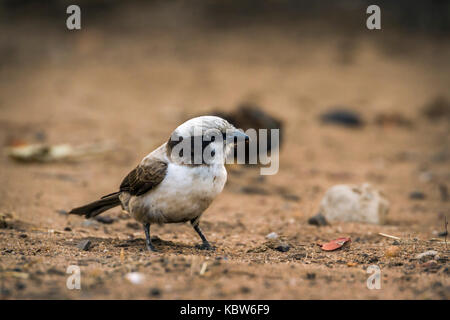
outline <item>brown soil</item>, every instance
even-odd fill
[[[209,299],[450,299],[448,250],[443,238],[432,241],[444,229],[444,217],[449,218],[450,202],[441,196],[442,185],[450,189],[450,124],[444,119],[432,121],[422,115],[422,107],[437,96],[448,95],[450,46],[420,38],[390,38],[386,36],[349,38],[337,35],[301,35],[274,28],[241,28],[230,30],[208,30],[186,27],[196,18],[188,15],[176,25],[169,25],[161,32],[127,32],[129,25],[151,24],[136,11],[132,20],[104,29],[100,26],[86,27],[80,32],[56,31],[45,25],[37,29],[25,22],[18,26],[3,26],[0,44],[9,60],[0,68],[0,134],[4,147],[17,139],[36,142],[80,144],[111,140],[117,147],[106,155],[67,163],[18,163],[4,156],[0,158],[0,213],[7,215],[0,233],[0,297],[8,299],[120,298]],[[153,226],[152,230],[159,253],[146,252],[142,228],[117,208],[104,214],[115,219],[112,224],[87,223],[81,218],[60,212],[115,191],[122,178],[149,152],[166,140],[173,129],[187,118],[217,109],[230,110],[243,101],[256,102],[266,111],[283,120],[285,127],[279,174],[262,178],[257,167],[231,166],[226,188],[204,215],[201,225],[208,238],[218,249],[214,252],[199,251],[193,246],[200,241],[189,225]],[[307,219],[315,214],[325,190],[334,184],[369,182],[383,191],[391,203],[388,223],[382,226],[340,222],[326,227],[308,226]],[[355,110],[366,120],[363,129],[351,129],[321,124],[318,118],[321,112],[339,104]],[[334,252],[324,252],[316,245],[343,236],[352,237],[351,246]],[[81,290],[68,290],[66,268],[73,264],[81,266]],[[368,265],[378,265],[381,269],[381,290],[369,290],[366,285]],[[399,256],[385,257],[385,251],[395,240],[379,236],[380,232],[401,237]],[[393,112],[408,120],[408,125],[394,121],[380,125],[376,117]],[[415,255],[428,250],[437,250],[440,256],[432,262],[414,260]],[[272,231],[291,247],[287,253],[276,250],[278,242],[264,238]],[[146,275],[141,285],[130,284],[124,275],[135,270]],[[77,243],[89,238],[93,246],[87,251],[78,250]],[[427,196],[422,200],[409,199],[409,193],[420,190]],[[255,195],[242,191],[247,186],[259,186]]]

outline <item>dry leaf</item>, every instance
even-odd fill
[[[321,245],[321,249],[325,251],[333,251],[339,249],[345,245],[350,243],[352,239],[348,238],[338,238],[327,243]]]

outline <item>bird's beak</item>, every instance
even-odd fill
[[[232,143],[236,140],[239,141],[249,142],[250,140],[249,136],[242,131],[235,129],[231,134],[227,135],[227,138],[228,142]]]

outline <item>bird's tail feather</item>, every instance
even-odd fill
[[[120,192],[117,192],[110,194],[103,197],[99,200],[90,203],[83,206],[72,209],[69,213],[70,214],[84,215],[87,218],[95,217],[105,211],[117,206],[121,204],[121,202],[119,198]]]

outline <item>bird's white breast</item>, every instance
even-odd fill
[[[163,181],[156,187],[144,195],[130,200],[130,209],[131,213],[137,220],[142,222],[157,223],[182,222],[191,220],[201,215],[210,204],[215,197],[223,190],[227,177],[227,172],[223,165],[214,165],[188,166],[169,163],[166,175]]]

